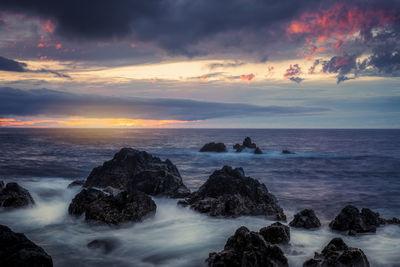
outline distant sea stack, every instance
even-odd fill
[[[111,187],[122,190],[133,191],[137,190],[153,196],[166,196],[174,198],[179,198],[184,197],[190,194],[190,190],[184,185],[180,174],[176,166],[168,159],[164,161],[146,152],[130,148],[122,148],[114,157],[111,161],[105,161],[103,165],[93,169],[83,186],[88,187],[97,187],[102,188]]]
[[[235,144],[233,147],[238,153],[243,151],[245,148],[253,150],[253,153],[256,154],[262,154],[262,152],[260,148],[254,143],[252,141],[250,137],[247,137],[243,140],[242,144]]]
[[[278,220],[287,220],[283,210],[279,205],[275,197],[270,193],[265,185],[250,177],[246,177],[242,168],[238,168],[234,169],[229,166],[225,166],[220,170],[216,170],[199,189],[191,194],[184,200],[177,203],[184,206],[189,206],[196,211],[214,216],[236,217],[246,215],[262,215],[274,218]]]
[[[227,152],[227,149],[224,143],[216,143],[212,142],[204,145],[200,150],[200,152],[219,152],[217,153]]]

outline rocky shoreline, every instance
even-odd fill
[[[177,204],[208,216],[234,218],[241,216],[261,216],[279,221],[286,222],[286,215],[275,197],[264,184],[253,178],[246,176],[243,169],[226,166],[213,172],[202,186],[196,192],[191,192],[186,186],[176,166],[168,159],[164,161],[146,152],[124,147],[110,160],[92,170],[86,181],[81,180],[72,182],[67,188],[83,187],[71,202],[67,211],[73,217],[84,216],[86,223],[93,224],[118,225],[122,223],[140,223],[146,218],[154,216],[157,211],[157,206],[151,196],[159,196],[178,199]],[[228,239],[222,252],[212,252],[206,260],[208,266],[289,266],[283,248],[290,245],[290,228],[316,229],[322,225],[313,209],[304,209],[295,214],[293,220],[287,225],[277,222],[262,228],[257,232],[252,232],[244,226],[237,229],[233,236]],[[0,226],[0,262],[19,262],[19,266],[29,263],[28,266],[52,266],[51,257],[42,249],[33,243],[22,234],[16,234],[5,226]],[[341,233],[347,232],[350,237],[362,233],[374,233],[378,227],[388,224],[399,224],[400,220],[396,218],[384,219],[379,214],[367,208],[360,209],[348,204],[329,224],[331,231]],[[304,262],[304,266],[370,266],[367,257],[362,250],[349,247],[339,238],[334,238],[315,257]],[[5,184],[0,180],[0,208],[5,209],[29,208],[35,205],[35,201],[27,190],[15,183]],[[86,246],[108,253],[113,250],[117,242],[106,240],[93,240]],[[255,154],[258,147],[247,137],[241,145],[235,145],[238,153],[246,148],[254,149]],[[17,251],[9,252],[11,242],[19,242]],[[214,143],[220,152],[224,152],[221,143]],[[212,146],[207,144],[204,150],[210,152]]]

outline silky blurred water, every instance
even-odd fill
[[[67,189],[68,183],[75,179],[86,178],[92,168],[111,158],[121,147],[132,147],[147,151],[164,159],[169,158],[178,168],[186,185],[195,191],[214,170],[226,165],[244,168],[246,174],[263,182],[278,199],[290,221],[294,213],[304,208],[313,208],[325,226],[318,230],[312,231],[292,229],[291,245],[283,248],[291,266],[299,266],[334,237],[341,235],[349,245],[363,249],[372,266],[400,266],[400,226],[387,226],[379,228],[377,233],[350,237],[340,233],[330,231],[326,224],[347,204],[370,208],[381,213],[383,217],[395,216],[400,217],[400,130],[312,130],[172,129],[0,129],[0,179],[7,181],[17,181],[31,192],[37,204],[34,208],[0,212],[0,223],[7,225],[16,231],[24,232],[27,236],[40,245],[51,255],[56,266],[184,266],[202,266],[209,252],[222,250],[227,238],[240,226],[244,225],[254,231],[273,223],[261,217],[243,217],[235,219],[210,218],[187,209],[176,206],[176,200],[156,198],[157,214],[142,223],[125,225],[117,229],[106,226],[88,226],[83,220],[71,218],[67,213],[68,204],[80,188]],[[85,244],[96,238],[114,238],[118,248],[109,254],[89,250]],[[249,135],[265,154],[235,153],[231,148],[234,143],[239,143]],[[225,142],[231,150],[227,153],[198,153],[199,147],[210,141]],[[282,148],[296,151],[295,155],[281,155]]]

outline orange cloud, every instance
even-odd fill
[[[193,122],[201,122],[199,121],[169,120],[150,120],[138,119],[116,118],[92,118],[70,117],[72,118],[60,119],[32,120],[22,120],[11,118],[0,118],[0,126],[5,127],[70,127],[103,128],[109,128],[132,127],[163,127],[168,125],[183,124]]]
[[[55,29],[55,24],[50,20],[48,20],[43,23],[42,24],[43,30],[49,33],[53,33]]]
[[[394,24],[399,18],[395,16],[395,10],[375,10],[371,9],[363,10],[356,6],[351,7],[343,3],[338,3],[327,9],[314,12],[306,12],[301,15],[299,19],[293,20],[287,25],[286,32],[289,38],[293,36],[304,35],[306,43],[305,46],[307,51],[304,56],[311,56],[315,53],[321,52],[327,49],[334,50],[340,49],[345,41],[353,37],[356,33],[362,38],[367,38],[372,29]]]
[[[247,75],[245,74],[240,75],[241,82],[242,81],[247,81],[247,83],[250,83],[252,79],[256,76],[252,73],[248,74]]]

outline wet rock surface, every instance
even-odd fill
[[[282,152],[282,154],[295,154],[295,153],[286,149],[283,149]]]
[[[380,218],[379,213],[376,213],[367,208],[363,208],[360,212],[356,206],[349,205],[344,208],[341,211],[329,225],[333,230],[346,231],[352,231],[352,233],[356,232],[357,233],[376,232],[376,228],[385,222],[384,220]]]
[[[216,143],[212,142],[204,145],[200,150],[200,152],[219,152],[219,153],[223,152],[227,152],[227,149],[224,143]]]
[[[213,267],[220,266],[230,266],[234,267],[238,266],[245,267],[250,266],[254,267],[269,266],[288,266],[287,259],[282,251],[278,246],[267,243],[262,236],[262,235],[256,232],[248,231],[250,230],[243,226],[236,230],[235,234],[228,239],[223,251],[217,253],[215,252],[210,253],[208,258],[206,261],[208,265]]]
[[[253,153],[254,152],[256,154],[262,154],[262,152],[260,148],[254,143],[252,141],[250,137],[246,137],[242,143],[243,144],[236,144],[232,147],[237,151],[235,152],[241,152],[245,149],[247,148],[250,149],[254,149]]]
[[[68,185],[68,188],[78,187],[79,186],[83,186],[85,184],[85,180],[76,180],[72,182]]]
[[[294,219],[288,224],[292,227],[309,229],[313,228],[317,228],[321,226],[320,220],[317,217],[315,213],[312,209],[305,209],[294,215]]]
[[[122,190],[134,191],[138,190],[150,195],[160,195],[178,198],[187,196],[190,192],[188,188],[184,185],[177,167],[168,160],[163,161],[159,158],[152,155],[144,151],[141,151],[130,148],[123,148],[116,154],[112,160],[104,162],[103,165],[93,169],[85,183],[84,187],[98,187],[103,188],[110,186]]]
[[[329,243],[322,251],[322,253],[316,253],[313,259],[307,261],[302,265],[305,267],[317,267],[321,266],[344,267],[368,267],[370,266],[366,256],[361,249],[348,247],[341,238],[333,238]]]
[[[290,229],[288,226],[284,225],[279,222],[276,222],[267,227],[264,227],[260,229],[260,233],[263,237],[265,241],[270,243],[273,244],[288,244],[290,240]]]
[[[20,233],[16,233],[6,226],[0,224],[0,266],[5,267],[49,267],[53,266],[52,258],[41,248],[27,238],[24,234]]]
[[[89,188],[91,189],[84,189],[76,195],[69,206],[68,211],[70,214],[78,216],[85,214],[85,221],[93,221],[102,222],[108,224],[117,224],[130,221],[135,222],[142,221],[143,218],[155,213],[156,209],[156,205],[152,199],[144,193],[139,191],[130,192],[122,191],[115,196],[111,194],[107,194],[97,189]]]
[[[16,183],[12,182],[5,185],[3,181],[0,181],[0,207],[11,208],[15,208],[28,206],[34,204],[34,201],[28,190],[20,186]]]
[[[244,215],[261,215],[273,217],[279,220],[285,220],[286,218],[282,208],[279,205],[275,197],[270,193],[265,185],[250,177],[246,177],[242,168],[238,168],[234,169],[229,166],[225,166],[220,170],[216,170],[200,188],[183,201],[179,201],[178,204],[185,206],[189,205],[193,209],[199,212],[208,214],[211,216],[217,216],[236,217]]]

